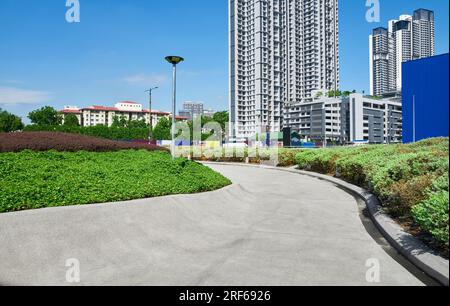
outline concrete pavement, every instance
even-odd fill
[[[422,283],[387,254],[366,231],[359,216],[359,209],[355,198],[331,183],[293,173],[267,169],[213,164],[213,168],[231,179],[234,185],[218,191],[195,195],[182,195],[110,204],[53,208],[0,215],[0,285],[72,285],[66,282],[66,261],[73,258],[79,260],[81,285],[377,285],[422,285]],[[367,272],[374,263],[380,266],[380,283],[368,283],[366,277]]]

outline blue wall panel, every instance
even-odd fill
[[[433,137],[449,137],[449,54],[445,54],[428,58],[403,63],[403,83],[402,88],[403,94],[403,143],[413,142],[414,138],[413,125],[413,97],[415,97],[416,137],[417,141]]]

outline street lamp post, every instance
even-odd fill
[[[177,56],[168,56],[164,59],[168,62],[173,65],[173,90],[172,111],[172,146],[171,144],[172,159],[175,159],[175,147],[176,125],[176,65],[184,61],[184,58]]]
[[[416,143],[416,97],[417,96],[413,95],[413,143]]]
[[[147,92],[149,93],[149,103],[150,121],[149,139],[150,144],[152,143],[153,139],[153,123],[152,106],[152,94],[153,90],[155,90],[159,88],[157,87],[153,87],[146,91]]]

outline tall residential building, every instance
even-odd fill
[[[384,28],[375,28],[369,38],[370,66],[370,85],[371,95],[378,96],[391,92],[401,91],[402,87],[402,63],[415,59],[430,57],[435,54],[435,35],[434,14],[431,10],[419,9],[414,12],[413,16],[407,15],[401,15],[398,20],[390,20],[388,24],[388,29]]]
[[[373,90],[372,95],[379,95],[390,90],[390,78],[389,71],[390,73],[389,64],[390,50],[389,46],[390,42],[388,29],[379,27],[373,30],[373,33],[370,37],[370,42],[369,46],[370,52],[370,69],[371,73],[370,80],[370,87]]]
[[[250,137],[258,133],[282,131],[283,119],[286,105],[299,103],[312,96],[318,90],[333,90],[339,88],[339,53],[338,0],[230,0],[230,119],[234,137],[241,138]]]
[[[434,12],[429,10],[423,9],[419,9],[414,12],[413,17],[413,59],[418,59],[426,57],[430,57],[435,55],[435,29]]]
[[[408,15],[402,15],[398,20],[394,20],[389,22],[390,26],[390,36],[392,40],[391,45],[394,48],[391,51],[393,55],[393,59],[390,66],[392,70],[391,74],[394,78],[390,83],[391,85],[389,89],[390,92],[395,91],[401,91],[402,77],[402,63],[408,61],[412,60],[412,46],[413,40],[412,21],[412,17]]]

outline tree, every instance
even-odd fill
[[[336,91],[332,90],[328,92],[328,97],[331,98],[336,97],[334,96],[339,97],[343,96],[342,95],[342,92],[339,90]]]
[[[162,117],[158,122],[153,131],[153,135],[154,139],[159,140],[170,140],[172,139],[171,134],[171,122],[166,117]]]
[[[62,117],[54,108],[49,106],[46,106],[42,108],[29,113],[28,117],[31,121],[34,124],[43,126],[44,125],[49,125],[51,126],[60,125],[62,121]]]
[[[350,96],[351,92],[349,91],[344,91],[343,94],[344,97],[346,97]]]
[[[78,119],[76,115],[72,114],[67,114],[64,119],[64,126],[68,126],[72,127],[76,126],[80,126],[79,120]]]
[[[126,118],[122,116],[114,116],[112,126],[114,128],[122,127],[127,127],[128,122]]]
[[[0,109],[0,132],[12,132],[22,130],[24,127],[24,125],[19,117],[7,112],[8,111],[2,111],[2,109]]]
[[[315,97],[316,99],[317,97],[317,99],[322,97],[323,96],[323,92],[321,90],[319,93],[318,91]]]
[[[127,125],[128,128],[138,128],[145,129],[150,127],[146,124],[144,120],[131,120]]]
[[[220,124],[222,128],[224,132],[225,130],[226,124],[229,123],[229,112],[227,111],[221,111],[223,112],[218,112],[214,114],[213,119],[216,122],[220,123]]]

